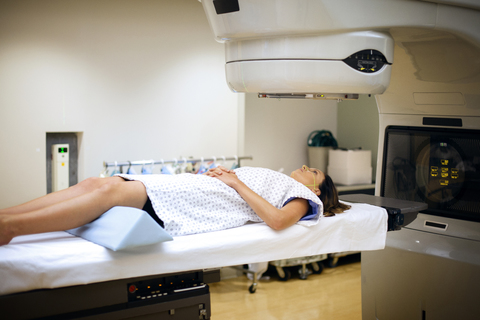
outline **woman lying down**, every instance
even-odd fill
[[[300,221],[306,224],[315,224],[322,212],[322,202],[325,216],[341,213],[350,207],[339,202],[336,189],[330,177],[319,170],[304,165],[289,176],[269,169],[245,167],[229,170],[221,166],[210,170],[202,175],[187,174],[173,175],[133,175],[121,174],[107,178],[89,178],[72,187],[44,196],[21,205],[0,210],[0,245],[8,244],[15,236],[72,229],[89,223],[114,206],[122,206],[138,208],[146,211],[172,236],[184,235],[214,231],[241,226],[250,221],[257,222],[263,221],[274,230],[282,230]]]

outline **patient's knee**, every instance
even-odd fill
[[[142,208],[147,200],[147,194],[144,186],[142,182],[136,181],[126,181],[121,178],[116,179],[112,179],[97,189],[101,198],[105,199],[105,203],[107,203],[112,206],[126,206],[131,207]]]
[[[90,192],[98,190],[103,188],[104,189],[109,190],[110,188],[104,186],[112,186],[112,187],[124,181],[122,178],[118,177],[98,178],[100,177],[91,177],[86,179],[77,185],[78,187],[83,189],[86,192]]]
[[[76,185],[77,187],[85,190],[86,191],[92,191],[98,188],[102,185],[101,180],[101,178],[95,177],[91,177],[82,181]]]
[[[105,179],[100,178],[98,179],[103,180],[100,184],[96,189],[97,190],[104,195],[110,197],[117,195],[118,195],[122,184],[126,183],[126,181],[121,178],[117,177],[113,177],[115,178],[103,178]]]

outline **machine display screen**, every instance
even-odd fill
[[[480,221],[480,130],[398,127],[388,127],[385,136],[384,163],[382,177],[381,195],[387,197],[408,200],[425,202],[429,205],[426,213],[472,221]]]

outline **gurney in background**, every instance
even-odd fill
[[[301,266],[298,270],[300,279],[306,280],[308,276],[313,273],[316,274],[320,274],[323,270],[323,265],[319,262],[328,258],[327,254],[321,254],[313,256],[279,260],[268,262],[249,264],[248,266],[239,267],[235,267],[235,269],[245,273],[252,282],[248,289],[250,293],[255,293],[258,285],[258,281],[263,279],[262,275],[265,273],[270,265],[275,267],[279,281],[288,281],[291,277],[291,273],[288,267],[297,266]],[[307,268],[307,264],[311,264],[311,268]]]

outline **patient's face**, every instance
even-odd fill
[[[315,168],[310,168],[304,164],[302,167],[296,170],[291,173],[291,177],[297,181],[305,185],[311,189],[313,188],[318,189],[319,184],[323,183],[325,179],[325,174],[321,171]]]

